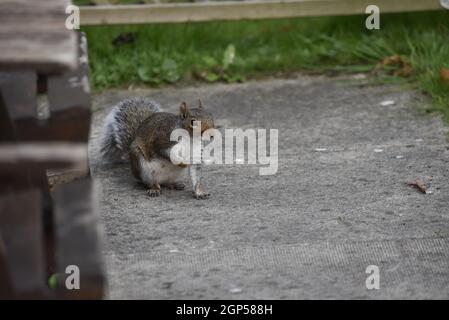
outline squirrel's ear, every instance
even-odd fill
[[[180,112],[181,116],[183,119],[187,118],[187,117],[189,113],[188,107],[187,106],[185,102],[182,102],[180,106]]]
[[[203,106],[202,107],[202,103],[201,99],[198,99],[198,106],[201,110]]]

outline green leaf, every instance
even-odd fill
[[[211,68],[218,65],[218,62],[213,57],[207,56],[205,56],[204,55],[203,60],[207,67]]]
[[[223,68],[226,69],[234,62],[236,50],[235,51],[235,47],[233,44],[229,44],[224,53],[223,58],[222,65],[223,63]]]
[[[224,76],[224,80],[229,83],[239,82],[243,82],[245,79],[243,75],[239,74],[225,74]]]
[[[176,71],[169,71],[163,76],[164,80],[170,83],[172,83],[178,81],[180,78],[180,74]]]
[[[52,274],[48,279],[48,283],[47,283],[49,288],[52,289],[56,289],[58,284],[58,274]]]
[[[142,80],[144,82],[150,82],[152,78],[150,73],[148,69],[145,67],[141,67],[137,69],[137,74],[140,80]]]
[[[210,82],[214,82],[218,81],[220,77],[215,73],[211,72],[207,72],[205,76],[206,81]]]
[[[157,75],[161,73],[161,68],[156,66],[157,67],[153,67],[151,70],[152,74]]]
[[[169,58],[165,58],[161,66],[161,70],[163,74],[163,79],[168,82],[171,83],[175,82],[180,79],[180,74],[177,63],[173,59]]]
[[[169,58],[165,58],[162,63],[161,68],[163,72],[169,72],[177,69],[178,68],[177,64],[173,59]]]
[[[157,85],[161,83],[162,81],[160,73],[160,69],[158,67],[154,67],[150,69],[146,67],[139,67],[137,71],[138,78],[142,81],[146,83],[149,83]]]

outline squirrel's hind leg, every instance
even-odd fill
[[[161,189],[159,182],[156,178],[156,173],[160,166],[159,161],[157,160],[146,160],[137,148],[132,147],[129,152],[132,172],[134,177],[149,187],[147,192],[150,197],[156,197],[160,195]]]

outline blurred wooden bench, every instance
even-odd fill
[[[246,1],[227,0],[223,1],[202,1],[175,3],[138,4],[81,6],[81,26],[94,25],[141,24],[168,23],[185,23],[211,21],[251,20],[308,17],[358,15],[366,15],[366,8],[370,5],[375,5],[379,7],[382,13],[409,12],[436,10],[442,10],[445,0],[312,0],[256,0]]]
[[[101,251],[101,230],[96,204],[95,184],[89,177],[87,145],[90,125],[90,91],[88,77],[88,65],[87,42],[85,35],[65,29],[65,7],[71,3],[67,0],[20,0],[15,2],[0,3],[0,298],[15,299],[98,299],[103,297],[106,279]],[[47,175],[49,170],[76,170],[80,179],[50,188]],[[80,269],[80,290],[70,290],[65,287],[66,267],[73,264]],[[38,93],[47,95],[47,114],[43,116],[38,111]],[[51,277],[57,280],[50,289],[48,281]]]

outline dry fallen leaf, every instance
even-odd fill
[[[376,73],[383,69],[387,66],[393,66],[397,68],[393,73],[394,76],[399,76],[406,77],[410,76],[412,72],[412,68],[410,64],[404,61],[402,57],[398,55],[394,55],[392,56],[386,57],[374,67],[373,72],[374,73]]]
[[[381,63],[384,65],[391,65],[398,64],[402,64],[403,62],[402,58],[398,55],[392,55],[394,56],[390,56],[383,59]]]
[[[401,69],[395,71],[394,74],[395,76],[406,77],[410,76],[412,72],[412,68],[410,64],[404,63]]]
[[[427,189],[421,182],[417,180],[417,181],[406,183],[410,186],[415,188],[420,192],[425,194],[427,193]]]
[[[446,80],[444,81],[449,81],[449,69],[447,68],[441,68],[440,71],[440,75],[441,79]]]

